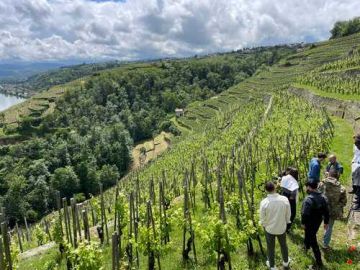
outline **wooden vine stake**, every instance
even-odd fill
[[[228,269],[230,270],[232,269],[230,252],[228,249],[229,243],[229,239],[228,234],[226,228],[225,231],[225,239],[227,246],[227,247],[223,247],[221,243],[222,243],[221,239],[219,237],[218,242],[218,249],[217,247],[218,253],[218,260],[217,269],[220,270],[225,270],[225,266],[227,262],[228,266]],[[219,192],[220,206],[220,218],[221,220],[224,225],[227,223],[225,209],[224,198],[223,189],[221,185],[220,188]]]
[[[24,215],[24,221],[26,229],[26,236],[27,242],[30,242],[31,240],[31,236],[29,228],[26,217]]]
[[[187,261],[190,259],[189,254],[193,249],[194,260],[197,264],[197,260],[195,244],[195,235],[194,231],[192,227],[192,222],[190,204],[189,192],[189,188],[188,173],[185,173],[184,182],[184,216],[183,237],[183,243],[182,256],[185,261]],[[189,231],[190,236],[191,237],[186,240],[187,231],[188,233]]]
[[[67,242],[73,244],[71,231],[70,220],[69,210],[68,207],[67,200],[66,198],[62,198],[63,207],[64,215],[65,230],[67,238]]]
[[[126,250],[127,255],[130,269],[132,268],[133,260],[133,248],[132,241],[133,233],[134,225],[133,227],[134,221],[134,199],[133,192],[131,192],[129,196],[129,221],[128,238],[129,240],[127,245]]]
[[[119,236],[117,232],[115,231],[112,236],[112,270],[119,270],[120,268],[120,264],[119,241]]]
[[[77,229],[76,212],[76,202],[75,198],[71,198],[70,201],[71,210],[72,216],[73,238],[73,247],[76,248],[77,246]]]
[[[23,252],[23,248],[21,236],[20,230],[17,221],[16,223],[16,229],[18,241],[19,247],[21,253]]]
[[[106,227],[105,228],[106,238],[106,244],[109,244],[109,238],[108,227],[106,214],[105,207],[104,197],[103,190],[103,186],[101,182],[99,185],[100,189],[101,203],[101,220],[102,228]]]
[[[1,223],[1,230],[4,247],[5,255],[6,260],[7,270],[11,270],[13,269],[12,262],[10,246],[10,241],[8,233],[7,223],[5,221]]]
[[[159,208],[160,228],[160,240],[161,244],[167,244],[169,241],[168,224],[167,220],[167,216],[166,212],[167,208],[164,196],[164,192],[163,187],[164,187],[163,182],[159,182]]]
[[[155,258],[156,256],[158,266],[158,270],[161,270],[160,257],[158,251],[154,251],[154,246],[153,248],[151,242],[156,243],[156,232],[151,203],[149,200],[147,203],[147,218],[146,216],[147,222],[148,237],[147,242],[148,262],[148,270],[154,270],[155,268]],[[154,239],[149,239],[152,237]],[[150,232],[152,232],[152,236],[151,234]]]
[[[64,234],[62,220],[61,203],[60,191],[56,191],[56,203],[59,217],[59,221],[61,230],[61,235],[63,236]]]
[[[84,235],[85,241],[86,239],[89,243],[91,241],[90,232],[89,222],[88,219],[87,209],[85,208],[86,209],[82,210],[82,216],[84,227]]]
[[[4,250],[3,239],[1,235],[0,236],[0,270],[6,270],[6,266],[4,254]]]

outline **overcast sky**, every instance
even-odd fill
[[[93,0],[0,0],[0,61],[16,59],[35,61],[81,59],[88,60],[131,59],[183,56],[220,51],[227,51],[250,46],[307,41],[305,42],[327,39],[331,28],[335,21],[347,19],[360,15],[360,0],[125,0],[121,1]]]

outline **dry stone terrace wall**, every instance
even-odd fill
[[[340,100],[333,98],[325,97],[317,95],[305,89],[297,88],[292,87],[288,90],[292,93],[298,96],[305,98],[311,102],[315,105],[321,107],[325,107],[330,114],[340,117],[350,122],[353,126],[355,133],[360,133],[360,101],[350,101]]]

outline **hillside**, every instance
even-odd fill
[[[195,102],[193,96],[181,106],[186,107],[184,116],[170,119],[174,130],[182,130],[182,135],[174,140],[170,150],[152,162],[118,182],[116,187],[105,192],[102,199],[94,198],[78,206],[79,213],[85,208],[91,219],[92,226],[103,224],[105,233],[105,242],[117,239],[111,236],[114,230],[120,235],[121,245],[118,246],[121,266],[144,269],[180,269],[213,269],[231,265],[232,269],[266,269],[261,249],[265,244],[263,232],[258,223],[257,209],[260,199],[264,196],[263,183],[291,164],[300,170],[300,185],[304,184],[309,159],[318,151],[336,153],[345,166],[345,175],[341,178],[344,184],[349,185],[349,168],[352,152],[352,119],[345,120],[328,114],[318,103],[312,103],[301,95],[297,97],[291,89],[297,88],[320,97],[347,100],[357,100],[359,79],[357,75],[359,34],[314,44],[282,58],[275,66],[263,66],[244,80],[216,87],[209,85],[209,78],[204,82],[213,93]],[[78,123],[79,117],[90,114],[93,123],[101,124],[107,121],[106,110],[85,111],[77,95],[96,97],[96,103],[85,102],[86,106],[103,102],[120,86],[104,88],[104,79],[108,78],[119,81],[124,80],[115,70],[95,78],[84,84],[84,88],[68,92],[57,105],[51,119],[51,123],[64,123],[77,133],[70,136],[70,141],[84,142],[80,136],[87,122]],[[327,269],[356,269],[360,257],[357,252],[348,253],[347,228],[346,222],[338,222],[335,229],[332,250],[323,255]],[[105,243],[101,252],[96,249],[98,238],[92,230],[93,245],[76,249],[81,259],[72,263],[89,262],[88,269],[111,269],[114,259],[111,252],[114,247]],[[291,269],[307,269],[312,262],[310,254],[305,254],[302,249],[302,232],[298,219],[295,228],[289,236],[290,255],[292,259]],[[56,248],[52,248],[43,255],[20,260],[18,269],[65,269],[65,262],[59,258]],[[147,68],[147,76],[126,71],[126,76],[146,83],[151,73],[165,79],[172,70],[184,72],[183,63],[177,68],[177,62],[168,62],[164,67],[152,66]],[[90,155],[81,151],[81,143],[64,146],[67,138],[65,131],[60,129],[63,146],[56,149],[57,158],[68,158],[74,163],[76,155]],[[65,239],[81,238],[86,227],[80,217],[79,225],[66,229],[62,222]],[[59,232],[56,213],[43,220],[44,224],[52,224],[49,234],[42,233],[42,242],[46,242],[50,236],[55,237]],[[103,148],[96,141],[104,141],[103,137],[95,133],[87,138],[96,152]],[[100,126],[105,133],[106,145],[122,133]],[[105,186],[110,178],[116,182],[116,177],[107,169],[98,175]],[[2,148],[3,153],[21,155],[15,146]],[[72,182],[71,172],[62,170],[58,178]],[[217,65],[215,61],[204,58],[196,61],[202,61],[205,66]],[[32,165],[32,172],[40,172],[46,163]],[[12,198],[19,199],[18,187],[10,189]],[[39,240],[41,229],[37,226],[33,231],[33,237]],[[35,149],[41,149],[41,145],[28,147],[26,152],[31,153]],[[31,248],[35,243],[34,239],[26,244]],[[111,89],[107,93],[95,91],[101,89]],[[136,140],[135,134],[130,131],[131,138]],[[337,109],[328,111],[339,115]],[[71,247],[68,252],[74,256],[74,251]],[[166,67],[166,76],[160,73]],[[149,102],[156,106],[163,106],[158,103]],[[83,179],[90,180],[90,173]],[[352,239],[356,245],[360,239]]]
[[[231,86],[252,75],[258,68],[273,64],[281,58],[293,52],[296,47],[284,46],[277,46],[208,57],[148,63],[135,63],[108,70],[61,85],[57,85],[2,113],[1,126],[4,135],[0,139],[2,143],[0,167],[1,185],[1,194],[8,218],[12,224],[17,220],[22,221],[24,216],[31,222],[36,221],[55,207],[54,191],[59,190],[62,196],[69,197],[75,194],[80,201],[98,193],[98,184],[103,183],[105,188],[113,186],[118,178],[124,175],[130,167],[132,162],[131,152],[134,145],[142,141],[151,139],[163,131],[179,135],[180,131],[171,120],[176,107],[184,107],[196,100],[200,101],[221,93]],[[17,208],[13,205],[14,200],[18,201]]]

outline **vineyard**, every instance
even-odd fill
[[[294,83],[317,88],[321,91],[343,95],[359,95],[359,50],[353,46],[360,43],[360,34],[350,36],[308,46],[281,60],[278,64],[260,71],[248,79],[209,99],[188,104],[184,117],[171,119],[184,133],[172,142],[171,147],[155,160],[128,174],[113,187],[105,191],[100,183],[99,195],[78,204],[76,198],[60,198],[60,192],[56,193],[57,210],[36,224],[30,225],[24,219],[25,227],[16,226],[9,232],[3,214],[1,227],[0,256],[0,270],[11,269],[36,269],[40,270],[63,269],[95,270],[102,269],[265,269],[265,242],[257,211],[260,201],[265,195],[263,186],[266,181],[277,178],[278,174],[288,166],[298,167],[300,175],[300,199],[304,198],[303,186],[306,178],[309,159],[319,151],[328,152],[351,148],[351,142],[343,147],[335,146],[341,136],[350,137],[352,130],[346,122],[340,122],[343,128],[339,129],[339,119],[329,116],[327,111],[287,92],[287,88]],[[293,234],[289,236],[290,256],[293,260],[291,269],[306,269],[312,258],[302,252],[302,231],[297,223]],[[347,254],[335,251],[326,258],[329,269],[358,269],[346,263]],[[51,243],[48,249],[38,254],[30,254],[37,246]],[[335,247],[346,250],[345,236],[341,234]],[[351,258],[358,262],[358,254]],[[339,224],[344,231],[346,224]]]
[[[297,83],[304,87],[308,86],[313,87],[327,93],[336,94],[346,99],[353,99],[358,100],[360,88],[360,52],[359,48],[355,47],[348,54],[348,56],[340,60],[331,63],[325,64],[321,67],[317,68],[305,75],[301,76],[297,79]]]

